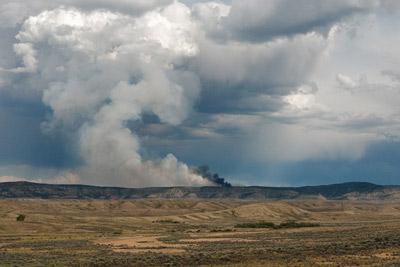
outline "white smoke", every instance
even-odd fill
[[[116,185],[139,186],[166,185],[204,185],[209,183],[198,175],[191,173],[186,165],[177,161],[173,154],[157,162],[143,161],[139,152],[140,140],[126,125],[129,120],[139,120],[143,112],[151,112],[158,116],[161,122],[177,125],[187,117],[199,92],[199,82],[196,75],[184,69],[186,62],[199,53],[198,48],[192,38],[197,26],[191,21],[190,10],[184,5],[176,2],[166,7],[157,9],[138,17],[133,17],[119,13],[101,10],[86,12],[77,9],[62,7],[29,17],[24,23],[22,29],[16,38],[21,42],[15,46],[15,51],[22,56],[24,66],[14,70],[36,72],[49,82],[43,93],[43,102],[53,110],[52,118],[42,125],[45,132],[59,132],[76,134],[80,155],[86,163],[79,171],[81,177],[85,177],[87,182]]]

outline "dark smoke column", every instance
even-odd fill
[[[206,164],[195,169],[194,170],[195,173],[202,176],[205,180],[206,179],[215,184],[218,186],[225,187],[231,187],[232,185],[228,182],[226,182],[224,178],[220,177],[219,176],[217,173],[213,174],[209,171],[211,169]]]

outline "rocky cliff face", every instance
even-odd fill
[[[79,185],[63,185],[43,184],[24,182],[9,182],[5,183],[0,183],[0,198],[31,198],[54,199],[58,198],[65,199],[226,199],[249,200],[361,200],[400,201],[400,186],[382,186],[369,183],[358,182],[317,186],[293,187],[262,187],[256,186],[242,187],[238,186],[230,187],[163,187],[141,188],[101,187],[97,186]]]

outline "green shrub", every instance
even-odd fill
[[[25,219],[25,215],[20,214],[16,219],[18,221],[24,221]]]
[[[292,221],[289,222],[285,222],[278,225],[273,224],[275,223],[269,222],[247,223],[239,224],[235,225],[236,228],[263,228],[282,229],[292,228],[311,227],[315,227],[320,225],[315,223],[301,222],[299,223]]]
[[[315,227],[320,225],[316,223],[301,222],[299,223],[292,221],[288,222],[280,223],[279,228],[293,228],[310,227]]]
[[[180,222],[167,219],[168,220],[158,220],[152,222],[154,223],[166,223],[179,224]]]
[[[237,228],[273,228],[277,227],[274,223],[270,222],[259,222],[257,223],[248,223],[238,224],[234,226]]]

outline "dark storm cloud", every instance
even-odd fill
[[[219,113],[223,112],[242,113],[261,111],[278,111],[284,104],[279,98],[289,94],[299,86],[308,82],[309,76],[319,64],[328,43],[322,36],[299,36],[289,40],[284,40],[263,44],[246,44],[240,43],[228,44],[209,42],[200,42],[200,56],[191,62],[191,66],[199,75],[202,87],[201,96],[196,106],[200,111]]]
[[[127,0],[112,0],[114,1],[106,0],[87,0],[83,1],[67,0],[56,0],[61,4],[65,4],[75,6],[86,10],[105,9],[119,12],[124,13],[131,15],[139,15],[143,13],[158,7],[162,7],[172,3],[174,0],[139,0],[135,1]]]
[[[52,136],[48,136],[43,133],[40,128],[40,124],[43,120],[44,115],[47,109],[42,103],[33,103],[11,100],[7,101],[6,97],[2,93],[0,104],[0,123],[1,127],[0,132],[0,165],[5,165],[10,164],[14,165],[23,164],[40,167],[59,168],[61,169],[66,168],[75,167],[80,164],[78,159],[73,154],[72,147],[68,148],[66,141],[62,137]],[[3,105],[5,101],[7,104]]]
[[[383,185],[399,184],[398,175],[400,172],[400,167],[398,163],[400,156],[400,142],[381,142],[376,144],[371,145],[365,153],[365,156],[361,159],[356,161],[332,160],[328,161],[324,160],[312,161],[306,161],[286,166],[285,171],[284,176],[291,177],[289,181],[293,184],[300,185],[305,185],[305,180],[309,183],[315,184],[338,183],[349,181],[365,181]]]
[[[234,38],[244,41],[257,42],[261,42],[279,37],[284,37],[307,33],[315,31],[325,35],[328,33],[332,25],[356,13],[365,12],[376,5],[373,1],[354,1],[338,0],[334,1],[304,0],[291,1],[287,0],[258,0],[242,1],[238,0],[233,2],[230,14],[222,20],[222,25],[231,33]]]
[[[3,38],[0,38],[0,66],[3,68],[15,67],[18,61],[13,51],[13,45],[16,41],[15,36],[18,32],[19,30],[15,28],[1,28],[0,26],[0,36]],[[2,76],[0,72],[0,77]]]
[[[243,82],[239,84],[233,85],[222,84],[219,82],[202,81],[202,91],[198,102],[196,105],[196,109],[200,112],[213,114],[224,113],[235,113],[246,114],[260,111],[269,112],[280,110],[284,104],[279,94],[290,91],[291,87],[261,87],[250,82]],[[272,93],[276,90],[276,95]]]
[[[338,126],[342,127],[348,130],[351,130],[365,132],[371,131],[373,129],[381,128],[382,130],[386,129],[387,130],[391,128],[392,126],[397,127],[393,122],[397,120],[396,118],[388,118],[380,117],[376,115],[372,114],[371,114],[367,116],[358,116],[350,117],[338,123]]]

